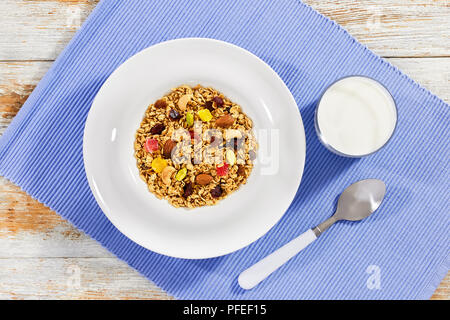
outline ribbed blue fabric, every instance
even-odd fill
[[[241,0],[115,1],[104,0],[97,7],[37,87],[0,140],[0,173],[21,187],[31,195],[57,212],[172,295],[180,298],[207,299],[413,299],[429,298],[449,268],[449,177],[448,170],[449,148],[449,106],[364,47],[337,25],[297,0]],[[295,200],[280,222],[266,235],[251,245],[230,255],[208,260],[182,260],[159,255],[138,246],[115,229],[98,207],[90,191],[85,175],[82,158],[82,139],[85,120],[94,97],[108,76],[125,60],[142,49],[162,41],[181,37],[206,37],[224,40],[245,48],[263,59],[281,76],[295,97],[304,121],[307,140],[307,156],[304,176]],[[348,159],[334,155],[321,146],[314,132],[313,117],[315,104],[322,90],[337,78],[353,74],[367,75],[380,81],[390,90],[398,104],[399,120],[395,135],[386,148],[371,156],[361,159]],[[334,209],[336,196],[348,185],[368,176],[384,180],[388,187],[387,199],[376,214],[359,223],[339,223],[251,292],[240,289],[236,280],[239,273],[273,250],[331,215]],[[371,289],[370,282],[379,274],[380,289]]]

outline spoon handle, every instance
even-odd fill
[[[317,237],[313,230],[309,228],[309,230],[289,242],[279,249],[275,251],[241,273],[238,279],[238,282],[241,287],[246,290],[251,289],[257,285],[293,257],[316,239]]]

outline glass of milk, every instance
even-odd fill
[[[369,155],[379,150],[389,141],[395,130],[397,121],[397,109],[395,101],[389,91],[381,84],[375,80],[364,76],[350,76],[338,80],[327,88],[320,99],[316,109],[315,118],[315,127],[320,140],[331,151],[339,155],[349,157],[361,157]]]

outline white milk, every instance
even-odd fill
[[[327,89],[320,101],[317,111],[316,125],[323,142],[339,152],[351,156],[361,156],[369,154],[381,148],[389,139],[393,133],[396,125],[397,117],[395,102],[387,89],[376,81],[365,77],[356,76],[341,79]]]

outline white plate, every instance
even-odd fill
[[[103,85],[94,101],[85,125],[83,151],[85,168],[90,187],[100,207],[112,223],[125,235],[142,246],[158,253],[174,257],[192,259],[209,258],[227,254],[244,247],[258,239],[277,223],[289,206],[298,188],[303,171],[305,155],[305,137],[301,117],[293,97],[279,76],[259,58],[245,50],[229,43],[208,39],[191,38],[168,41],[146,49],[131,58],[118,68]],[[280,139],[267,148],[259,136],[260,148],[257,161],[247,184],[216,205],[189,210],[173,208],[164,200],[160,200],[148,191],[146,184],[139,178],[133,147],[135,135],[148,105],[167,93],[170,89],[182,84],[212,86],[240,105],[253,120],[256,135],[262,129],[269,130]],[[272,174],[266,174],[270,167],[262,163],[265,154],[269,153],[271,147],[272,153],[278,160]]]

